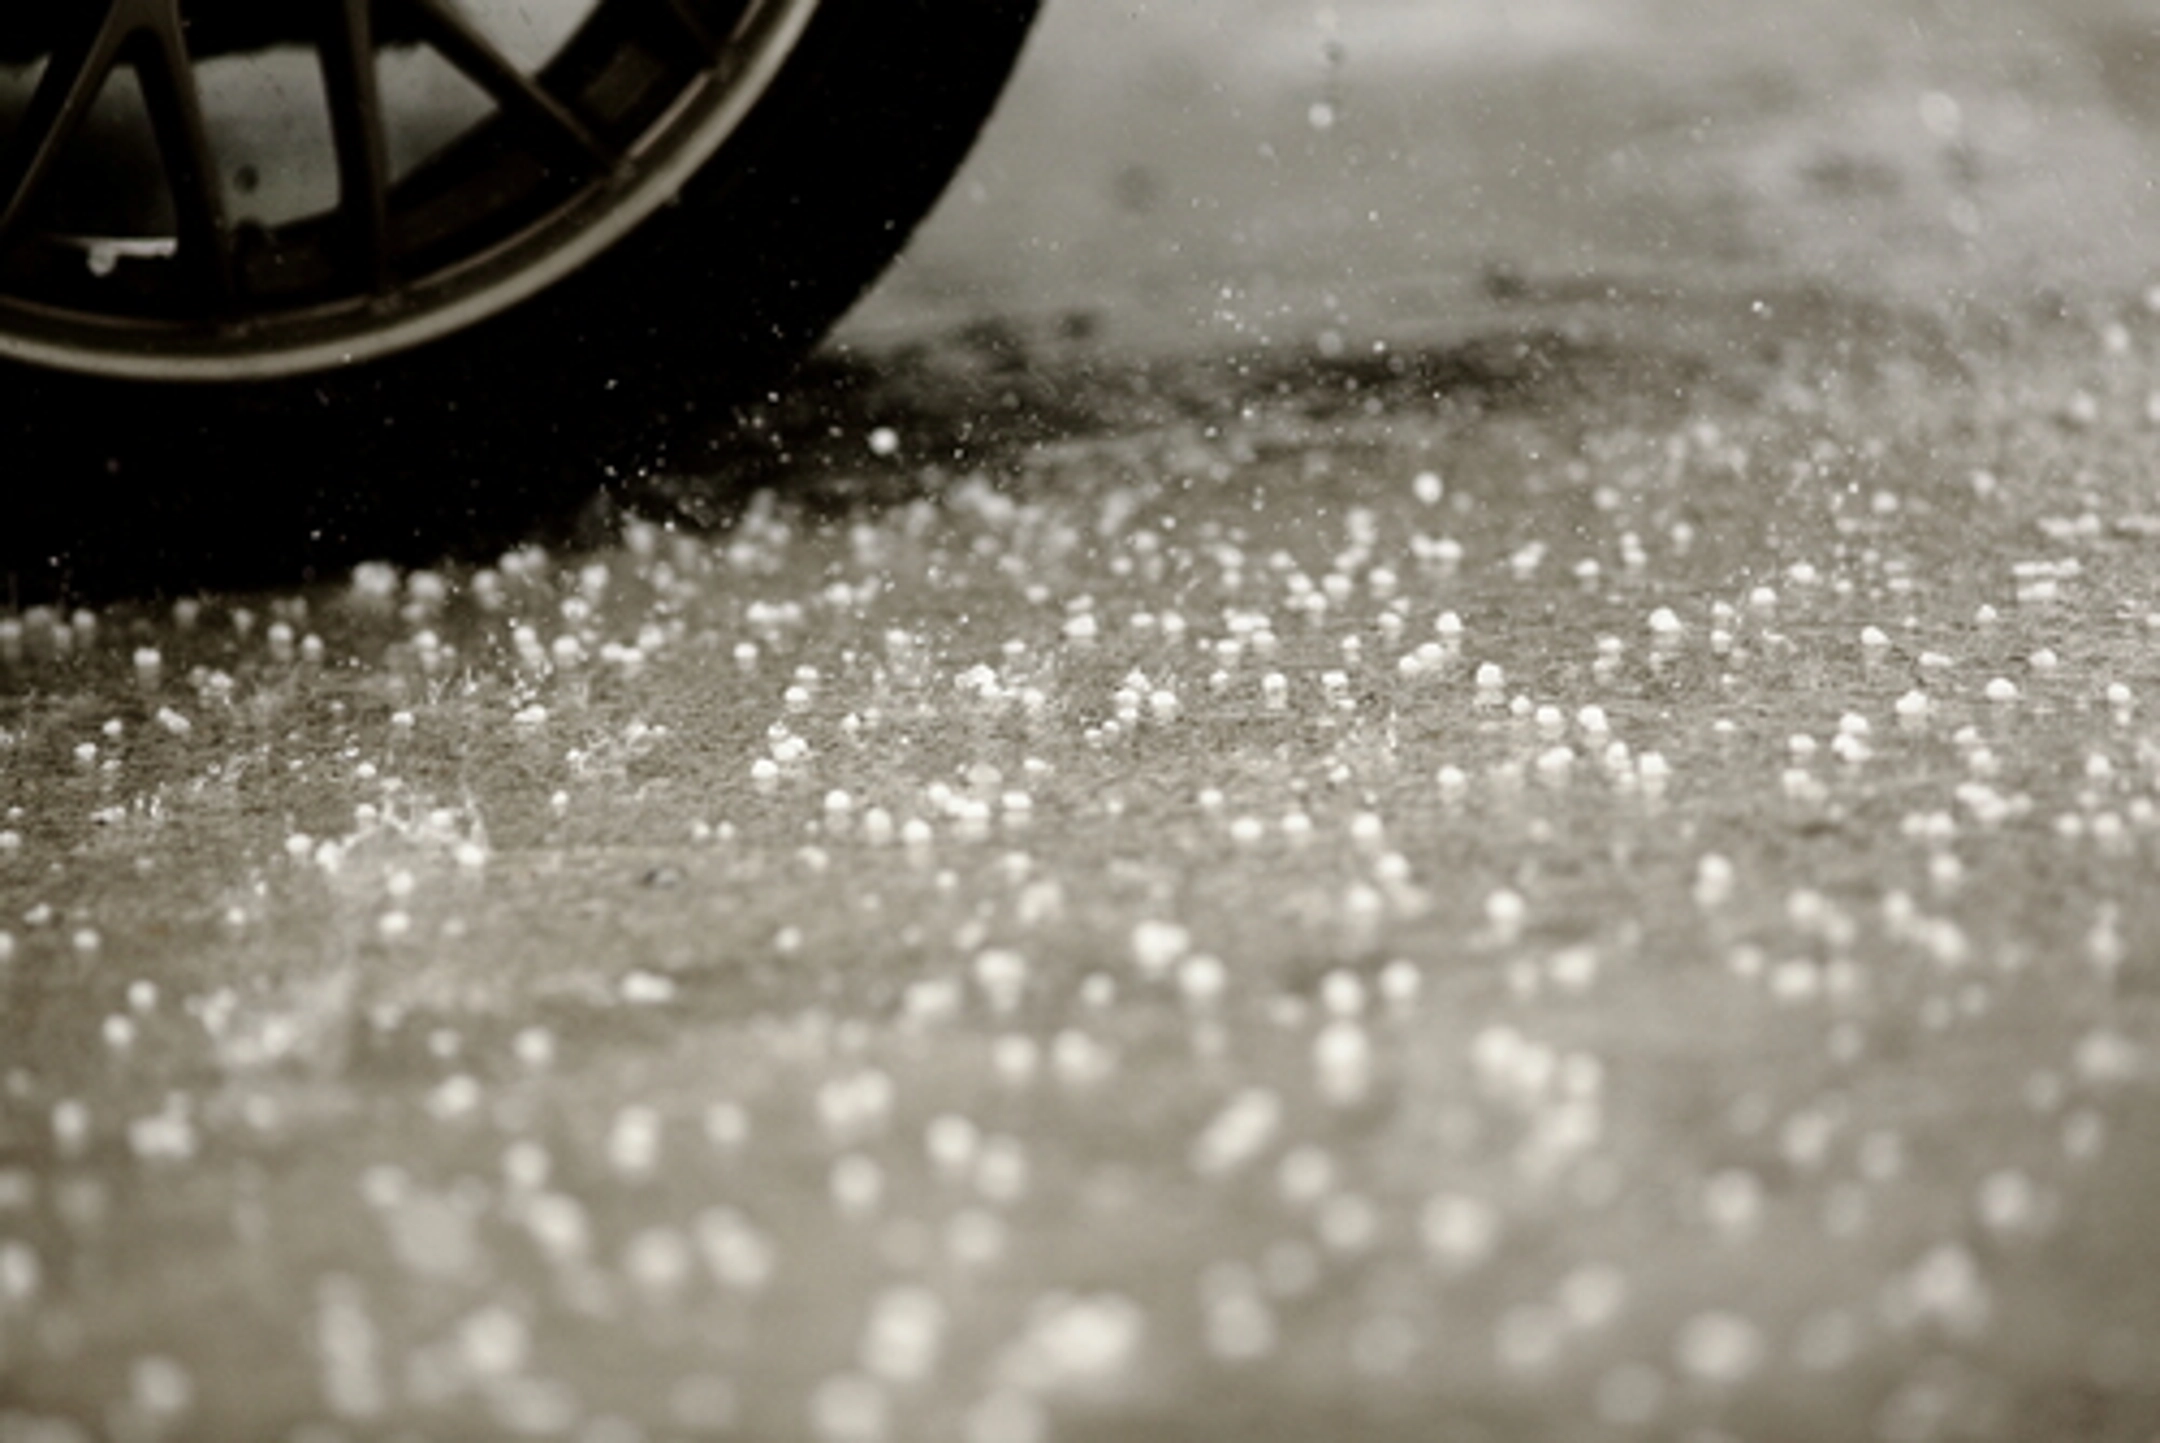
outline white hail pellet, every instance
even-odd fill
[[[1400,1010],[1414,1006],[1422,987],[1422,974],[1414,963],[1398,958],[1390,961],[1382,969],[1378,978],[1380,992],[1390,1007]]]
[[[1747,1319],[1729,1311],[1710,1310],[1692,1316],[1682,1326],[1674,1342],[1675,1359],[1682,1372],[1703,1383],[1728,1386],[1742,1382],[1756,1372],[1763,1360],[1765,1345],[1758,1327]]]
[[[1528,907],[1524,898],[1512,889],[1500,888],[1489,894],[1483,903],[1486,920],[1496,937],[1503,942],[1511,942],[1519,936],[1527,919]]]
[[[649,1177],[657,1167],[662,1135],[662,1124],[659,1114],[649,1106],[630,1104],[619,1110],[612,1121],[605,1148],[610,1167],[619,1176],[633,1180]]]
[[[1698,861],[1693,895],[1697,905],[1707,910],[1723,906],[1730,900],[1736,883],[1736,869],[1729,859],[1719,853],[1705,853]]]
[[[1600,955],[1594,945],[1580,944],[1562,949],[1548,959],[1546,970],[1555,985],[1563,992],[1579,994],[1588,990],[1595,983],[1601,964]]]
[[[1192,1144],[1189,1153],[1190,1166],[1204,1176],[1219,1176],[1244,1166],[1270,1146],[1279,1133],[1283,1111],[1280,1098],[1270,1089],[1255,1087],[1239,1092],[1206,1126]]]
[[[624,1247],[623,1271],[637,1289],[650,1300],[657,1302],[675,1295],[688,1280],[693,1266],[693,1253],[688,1240],[675,1227],[651,1226],[634,1232]]]
[[[1017,1007],[1028,984],[1030,969],[1027,959],[1020,952],[1007,948],[987,948],[975,957],[973,967],[975,981],[994,1011],[1007,1014]]]
[[[1227,972],[1221,960],[1209,954],[1194,954],[1186,957],[1177,965],[1177,983],[1181,996],[1192,1006],[1202,1008],[1212,1006],[1221,999],[1227,984]]]
[[[837,1210],[849,1218],[860,1219],[876,1211],[884,1197],[885,1181],[883,1169],[873,1158],[861,1153],[847,1153],[836,1159],[828,1174],[828,1192]]]
[[[1338,1106],[1350,1106],[1362,1101],[1370,1090],[1374,1061],[1370,1040],[1362,1027],[1348,1018],[1338,1018],[1321,1029],[1314,1042],[1312,1055],[1316,1083],[1324,1099]]]
[[[1337,1017],[1356,1017],[1364,1011],[1366,1000],[1366,989],[1363,980],[1355,973],[1338,967],[1332,970],[1321,979],[1320,993],[1322,1004],[1329,1013]]]
[[[989,1062],[998,1072],[998,1078],[1013,1088],[1033,1081],[1043,1062],[1043,1047],[1025,1033],[1005,1033],[989,1045]]]
[[[1496,1248],[1500,1231],[1500,1215],[1490,1203],[1463,1194],[1447,1193],[1431,1195],[1420,1208],[1419,1235],[1429,1258],[1450,1272],[1468,1271],[1485,1261]]]
[[[1163,976],[1192,949],[1190,931],[1178,923],[1150,918],[1137,924],[1132,932],[1130,945],[1134,963],[1143,975],[1153,978]]]
[[[867,1372],[894,1384],[917,1383],[931,1376],[938,1367],[948,1320],[947,1308],[937,1294],[921,1284],[899,1284],[886,1289],[873,1300],[858,1347],[858,1361]]]

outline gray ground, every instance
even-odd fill
[[[0,620],[0,1439],[743,1438],[1036,1440],[1238,1438],[2128,1439],[2160,1434],[2160,756],[2155,438],[2160,438],[2160,36],[2131,4],[1444,3],[1087,5],[1054,9],[1000,122],[941,214],[797,393],[654,491],[606,545],[293,591]]]

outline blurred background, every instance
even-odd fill
[[[1805,0],[1765,7],[1706,0],[1126,0],[1053,0],[1005,108],[938,216],[846,334],[884,338],[943,316],[1094,314],[1124,343],[1158,348],[1312,337],[1333,328],[1428,337],[1477,323],[1490,304],[1816,281],[1844,290],[1927,304],[2010,302],[2050,287],[2142,285],[2160,252],[2160,27],[2150,7],[2130,0]]]

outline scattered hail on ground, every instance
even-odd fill
[[[0,619],[0,1438],[18,1440],[550,1436],[595,1443],[705,1436],[1036,1443],[1053,1438],[2145,1438],[2160,1421],[2160,887],[2160,633],[2159,299],[1952,330],[1837,314],[1802,293],[1687,319],[1653,306],[1615,344],[1591,327],[1424,356],[1338,345],[1290,373],[1065,371],[1119,423],[1030,438],[966,469],[897,404],[719,529],[641,520],[589,555],[520,550],[472,571],[363,567],[341,586]]]

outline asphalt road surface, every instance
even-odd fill
[[[398,561],[218,590],[140,579],[0,615],[0,1441],[805,1438],[826,1442],[1252,1439],[2124,1440],[2160,1437],[2160,288],[2160,31],[2131,3],[1440,3],[1087,5],[1054,4],[996,128],[911,252],[789,393],[740,418],[678,417],[650,475],[478,562],[471,533],[408,534]]]

